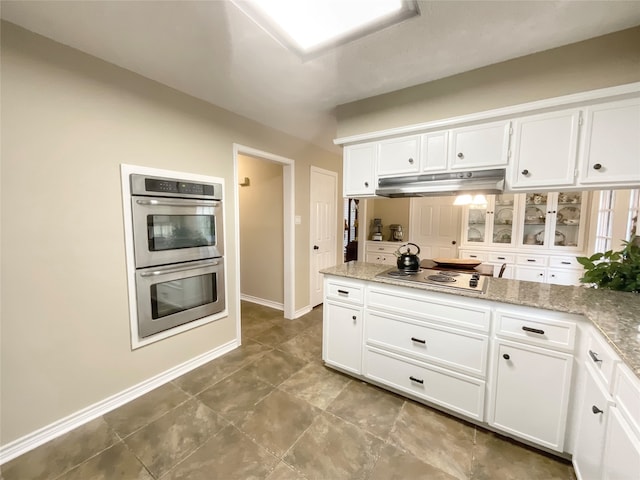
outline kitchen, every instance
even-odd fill
[[[2,334],[2,445],[9,444],[56,422],[201,355],[236,341],[239,315],[239,294],[230,287],[228,318],[131,352],[128,322],[113,324],[115,318],[128,318],[127,287],[124,273],[123,224],[119,170],[123,163],[223,177],[228,187],[234,183],[234,166],[230,158],[234,142],[295,159],[295,205],[308,205],[309,165],[342,172],[342,156],[231,113],[3,21],[2,28],[2,174],[3,315]],[[637,28],[514,60],[380,98],[343,105],[338,110],[338,127],[334,138],[455,116],[539,99],[640,81],[637,49],[639,32]],[[307,307],[308,258],[307,209],[300,206],[303,224],[296,228],[295,259],[301,284],[296,291],[295,308]],[[230,226],[235,224],[235,211],[229,203],[225,214]],[[231,265],[237,262],[238,249],[229,248],[226,255]],[[228,270],[227,286],[238,285],[238,277]],[[66,426],[56,423],[59,432]]]

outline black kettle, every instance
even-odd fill
[[[407,244],[400,246],[395,253],[397,257],[397,266],[399,270],[408,271],[418,271],[420,267],[420,258],[416,255],[420,253],[420,247],[413,243],[407,243]],[[417,248],[417,252],[415,254],[411,253],[410,246],[411,245]],[[406,246],[406,252],[400,251],[405,248]]]

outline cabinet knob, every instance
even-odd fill
[[[413,158],[409,158],[408,160],[409,164],[413,164],[414,163],[414,159]]]
[[[457,154],[457,157],[461,159],[464,158],[464,154],[461,152]]]
[[[509,360],[510,359],[510,355],[508,354],[503,354],[503,358],[506,360]]]
[[[364,186],[368,188],[369,186],[369,182],[364,182]]]
[[[355,321],[357,318],[355,315],[351,317],[353,318],[352,319]]]
[[[525,170],[522,170],[521,174],[525,176],[528,176],[529,175],[529,171],[527,169],[523,169]]]
[[[600,414],[604,413],[603,410],[599,409],[596,405],[593,405],[591,409],[594,415],[595,414]]]
[[[593,165],[593,169],[598,170],[600,170],[602,167],[603,166],[599,163],[597,163]]]
[[[451,243],[452,245],[456,245],[457,244],[456,240],[452,240]]]

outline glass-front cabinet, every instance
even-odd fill
[[[508,247],[537,250],[541,249],[559,252],[566,251],[577,251],[582,250],[586,219],[587,192],[563,192],[535,193],[523,194],[504,194],[487,197],[487,205],[470,205],[465,208],[464,221],[463,244],[469,247],[477,246]]]
[[[465,236],[464,243],[475,245],[492,245],[511,246],[515,244],[514,215],[514,211],[517,207],[517,195],[511,194],[502,194],[493,196],[487,196],[487,205],[470,205],[465,210]]]
[[[583,213],[586,205],[584,192],[565,192],[535,193],[523,194],[520,218],[521,232],[518,246],[529,248],[541,248],[557,250],[578,250],[582,248],[586,217]]]

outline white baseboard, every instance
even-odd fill
[[[234,340],[202,354],[131,387],[85,408],[42,428],[0,447],[0,465],[5,463],[96,418],[107,413],[172,380],[238,347],[240,343],[238,339]]]
[[[294,318],[298,318],[312,311],[314,309],[309,305],[308,305],[304,307],[296,311],[295,310]]]
[[[260,298],[244,294],[241,294],[241,300],[257,304],[275,309],[280,311],[284,311],[284,304],[265,299]]]
[[[284,304],[244,294],[241,294],[241,300],[261,305],[272,308],[277,310],[284,311]],[[294,312],[294,320],[312,311],[312,307],[308,305]]]

